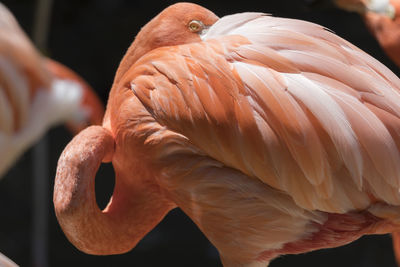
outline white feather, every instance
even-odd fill
[[[217,21],[214,25],[211,26],[205,34],[201,35],[202,40],[206,40],[218,37],[224,35],[230,35],[234,34],[240,30],[241,26],[245,25],[248,22],[266,14],[258,13],[247,12],[243,13],[225,16]]]
[[[384,14],[392,18],[394,17],[395,10],[393,6],[391,5],[390,0],[369,0],[367,5],[367,9],[370,11],[382,14]]]
[[[0,162],[0,178],[24,151],[36,142],[50,127],[58,123],[63,122],[76,116],[81,112],[79,107],[81,103],[83,94],[82,89],[77,83],[64,80],[54,80],[50,91],[39,89],[29,109],[29,114],[26,125],[13,135],[7,135],[0,133]]]
[[[351,125],[342,109],[324,90],[321,86],[308,79],[301,74],[295,74],[283,73],[282,75],[287,79],[288,85],[288,91],[304,104],[318,120],[331,138],[336,147],[338,152],[342,158],[344,163],[352,175],[354,181],[360,190],[362,186],[362,173],[363,167],[362,156],[358,142],[355,134],[351,127]]]

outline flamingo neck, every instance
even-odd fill
[[[58,165],[54,191],[54,202],[57,218],[67,237],[76,247],[87,253],[99,255],[124,253],[133,248],[165,215],[173,207],[161,197],[158,186],[140,178],[147,174],[139,168],[127,161],[122,152],[117,149],[114,153],[114,139],[110,132],[101,126],[91,126],[79,133],[65,149],[60,158]],[[102,212],[97,205],[95,194],[95,175],[102,161],[107,162],[113,160],[114,167],[116,174],[114,193],[107,207]]]

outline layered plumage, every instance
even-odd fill
[[[386,67],[353,45],[318,25],[303,21],[271,17],[261,13],[243,13],[221,18],[206,31],[199,31],[199,41],[180,39],[178,45],[164,44],[130,61],[126,55],[118,72],[110,94],[103,127],[91,127],[80,134],[67,146],[60,159],[56,179],[54,199],[57,216],[68,238],[81,250],[96,254],[120,253],[130,249],[173,207],[178,206],[191,218],[218,249],[224,266],[263,266],[280,254],[305,252],[316,249],[343,245],[365,234],[394,232],[399,228],[400,182],[400,80]],[[100,211],[95,203],[93,179],[101,160],[112,161],[116,174],[116,185],[112,200],[104,211]],[[162,15],[178,16],[167,8]],[[161,23],[154,31],[169,28]],[[136,49],[137,38],[128,52]],[[175,10],[189,4],[176,4]],[[189,5],[195,10],[204,10],[197,6]]]
[[[66,67],[49,59],[46,59],[39,54],[6,7],[0,4],[0,149],[0,178],[21,154],[43,135],[48,128],[57,123],[69,121],[69,125],[76,131],[81,130],[88,123],[101,124],[103,109],[100,101],[89,86],[80,78]]]

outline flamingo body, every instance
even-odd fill
[[[69,240],[82,250],[94,254],[113,254],[128,251],[173,208],[178,206],[194,221],[219,251],[224,266],[265,266],[272,259],[281,254],[298,253],[346,244],[366,234],[395,232],[399,227],[400,145],[400,80],[386,67],[353,45],[318,25],[303,21],[271,17],[261,13],[243,13],[216,19],[207,31],[198,31],[199,40],[181,38],[175,46],[170,42],[140,54],[137,44],[152,42],[140,33],[122,61],[111,90],[103,125],[88,128],[74,138],[59,159],[55,185],[54,200],[57,217]],[[116,175],[115,189],[109,205],[102,211],[96,205],[94,194],[94,176],[102,161],[112,161]],[[180,8],[201,12],[210,18],[210,12],[196,5],[178,4],[165,10],[150,23],[154,26],[157,18],[169,15],[173,19]],[[155,35],[158,29],[169,28],[162,24],[152,30]],[[194,16],[189,21],[200,20]]]

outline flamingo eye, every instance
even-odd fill
[[[195,33],[199,32],[204,29],[204,24],[200,21],[196,20],[192,20],[189,24],[188,26],[190,31]]]

